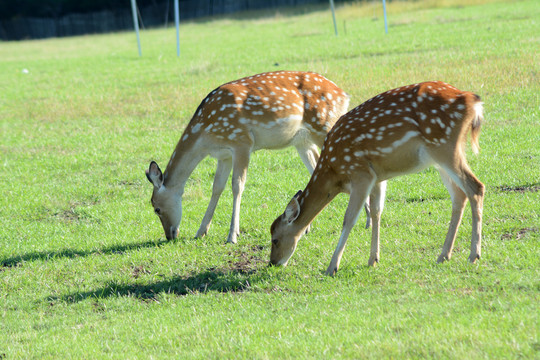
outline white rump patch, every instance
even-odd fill
[[[474,104],[473,108],[475,112],[476,117],[480,117],[479,118],[483,117],[483,104],[482,102],[478,102]]]

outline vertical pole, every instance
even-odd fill
[[[385,29],[385,33],[388,34],[387,16],[386,9],[386,1],[384,0],[382,0],[383,4],[384,19]]]
[[[337,27],[335,14],[334,1],[332,0],[330,0],[330,4],[332,13],[334,28],[336,37],[337,35],[338,37],[338,32]]]
[[[136,34],[138,46],[138,51],[140,58],[142,55],[141,46],[139,32],[139,27],[137,15],[136,4],[136,0],[131,0],[132,13],[133,15],[134,26]]]
[[[174,0],[175,21],[176,31],[176,37],[177,53],[177,57],[181,56],[180,55],[180,51],[179,32],[179,0]]]

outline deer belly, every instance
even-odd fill
[[[416,147],[408,146],[403,146],[394,153],[387,156],[382,156],[374,163],[378,163],[374,168],[378,178],[381,181],[405,174],[417,173],[434,164],[433,160],[429,155],[425,147],[423,146]]]
[[[271,120],[263,123],[261,122],[250,125],[250,130],[254,143],[254,150],[261,149],[277,149],[287,147],[291,145],[293,140],[301,128],[302,115],[294,115],[288,117]]]

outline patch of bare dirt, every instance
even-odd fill
[[[150,274],[150,271],[143,266],[145,265],[138,265],[140,266],[136,266],[132,267],[131,272],[131,276],[136,279],[145,274]]]
[[[265,262],[260,253],[264,248],[263,246],[259,245],[254,245],[250,247],[248,252],[244,251],[239,251],[234,253],[235,259],[228,262],[229,268],[232,272],[243,274],[250,274],[255,272],[258,266]]]
[[[528,228],[524,228],[513,230],[514,231],[507,232],[501,235],[501,240],[513,240],[511,239],[519,240],[524,237],[524,236],[530,232],[537,232],[539,228],[535,228],[529,227]]]
[[[504,192],[515,192],[519,193],[532,192],[536,192],[540,191],[540,184],[532,184],[530,185],[507,186],[505,185],[499,186],[497,188],[498,190]]]

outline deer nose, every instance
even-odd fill
[[[178,235],[178,228],[172,227],[171,226],[169,234],[167,234],[167,240],[174,240]]]
[[[273,266],[279,267],[283,266],[284,267],[287,265],[288,261],[280,260],[278,260],[270,259],[268,266],[271,267],[275,267]]]

